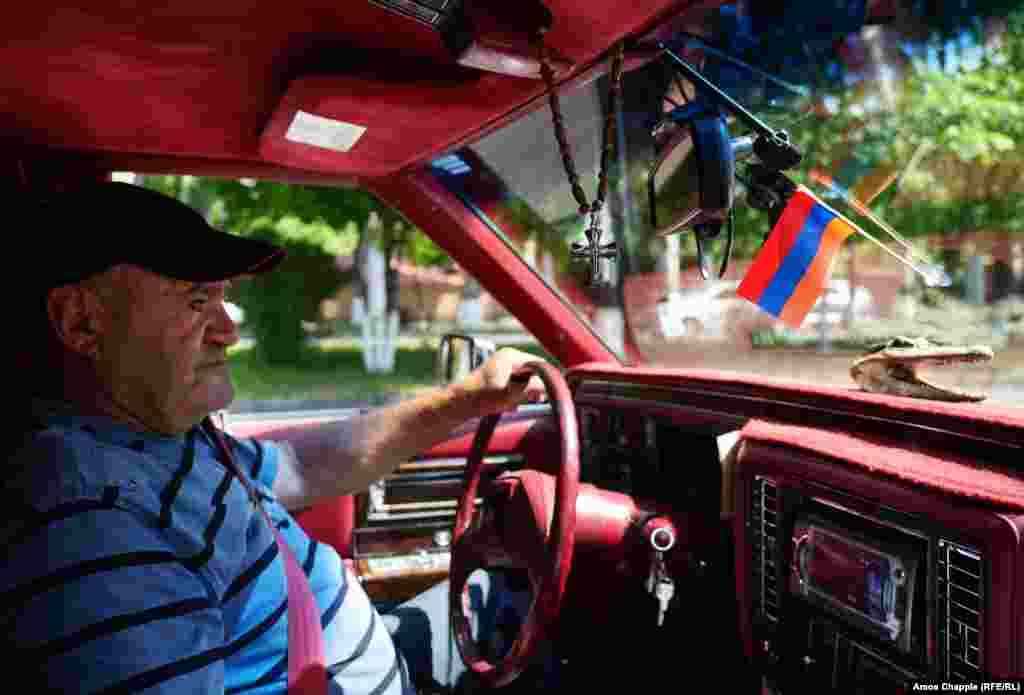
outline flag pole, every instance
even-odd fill
[[[929,286],[948,287],[953,283],[945,269],[931,263],[899,233],[866,206],[855,198],[841,186],[836,185],[831,177],[812,169],[809,173],[810,177],[819,183],[826,186],[856,211],[880,227],[906,249],[908,253],[928,266],[928,270],[924,271],[913,265],[909,260],[898,255],[888,247],[859,227],[854,224],[856,230],[884,249],[889,255],[893,256],[923,275]],[[852,224],[847,218],[829,207],[834,212],[848,222]]]
[[[945,271],[932,265],[926,269],[922,268],[911,260],[900,255],[849,219],[823,201],[817,201],[832,213],[849,225],[858,233],[881,248],[885,252],[923,277],[929,286],[947,286],[952,283]]]

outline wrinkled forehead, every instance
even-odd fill
[[[98,294],[105,302],[130,313],[145,312],[152,313],[153,308],[178,300],[188,300],[194,293],[201,292],[216,295],[225,293],[232,285],[232,280],[201,282],[171,278],[133,264],[119,264],[85,279],[81,283]]]
[[[176,294],[185,293],[197,288],[216,288],[230,286],[230,281],[199,282],[192,280],[184,280],[168,277],[149,270],[141,266],[130,264],[120,264],[106,271],[113,283],[126,290],[131,291],[156,292],[162,294]]]
[[[106,294],[126,298],[133,298],[137,297],[146,298],[168,293],[176,281],[157,274],[136,265],[128,264],[120,264],[112,267],[87,279],[85,283]]]
[[[195,284],[166,277],[132,264],[119,264],[86,279],[82,283],[99,294],[104,300],[125,306],[151,306],[162,299],[185,293]]]

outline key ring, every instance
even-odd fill
[[[661,526],[650,532],[650,542],[653,548],[659,552],[665,552],[671,549],[674,545],[676,541],[675,535],[671,529],[666,526]],[[667,540],[660,543],[657,539],[662,532],[667,536]]]

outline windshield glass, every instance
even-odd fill
[[[901,337],[930,339],[916,354],[933,358],[909,362],[913,373],[893,371],[892,379],[939,387],[930,397],[981,393],[990,400],[1024,406],[1024,11],[985,3],[952,3],[940,12],[923,3],[890,4],[879,10],[837,0],[831,3],[787,3],[785,9],[745,10],[729,4],[655,33],[669,53],[624,73],[615,103],[609,98],[610,76],[578,81],[558,93],[566,147],[559,147],[550,104],[433,163],[432,173],[502,234],[626,363],[741,371],[811,383],[855,387],[850,366],[871,346]],[[770,248],[769,233],[802,214],[796,228],[806,230],[816,214],[796,210],[792,186],[804,186],[848,230],[810,255],[791,286],[749,289],[755,275],[779,271],[787,258],[753,260]],[[593,272],[586,232],[592,216],[580,214],[562,155],[568,155],[587,203],[595,200],[605,147],[607,190],[598,220],[603,230],[601,244],[617,243]],[[782,131],[802,157],[796,165],[778,160],[756,140],[760,126]],[[693,79],[679,63],[692,66],[743,108],[738,112]],[[990,361],[982,351],[949,350],[978,344],[994,351]],[[612,108],[615,121],[605,144],[606,116]],[[818,273],[821,287],[801,279]]]

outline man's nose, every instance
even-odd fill
[[[207,340],[220,345],[229,346],[236,344],[240,339],[236,324],[229,315],[223,302],[219,302],[214,310],[214,316],[207,330]]]

